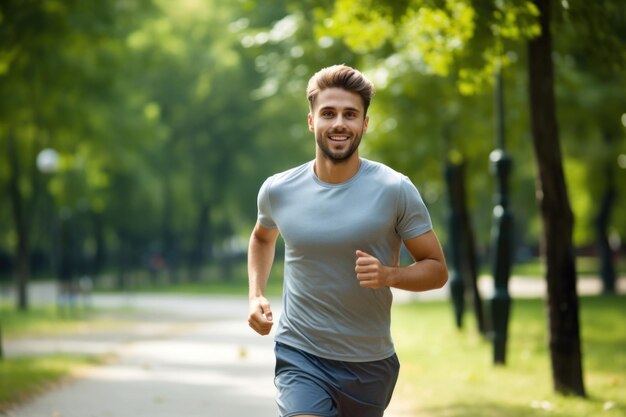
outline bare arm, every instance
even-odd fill
[[[393,287],[411,291],[425,291],[440,288],[447,282],[448,274],[444,255],[436,234],[432,230],[417,237],[404,241],[405,245],[416,262],[406,267],[392,267],[383,265],[377,258],[362,251],[357,251],[357,257],[355,271],[362,287],[371,288]]]
[[[264,296],[265,289],[268,281],[274,258],[276,241],[279,233],[277,229],[270,229],[263,226],[257,222],[250,238],[248,252],[249,301],[249,313],[248,320],[249,326],[261,335],[267,335],[271,330],[273,323],[273,319],[269,301]]]

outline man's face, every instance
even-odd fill
[[[368,119],[364,113],[364,107],[360,96],[356,93],[339,88],[329,88],[319,92],[314,108],[308,116],[309,129],[314,133],[318,150],[326,159],[336,162],[343,162],[348,160],[358,148],[363,134],[367,131]]]

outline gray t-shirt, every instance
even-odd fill
[[[427,210],[416,188],[407,177],[382,164],[361,158],[361,165],[355,176],[345,182],[337,184],[324,183],[314,174],[313,161],[268,178],[261,187],[258,197],[259,223],[268,228],[278,228],[285,243],[283,310],[277,329],[276,340],[318,356],[335,360],[362,362],[383,359],[395,354],[390,332],[390,310],[393,297],[389,288],[375,289],[361,288],[355,274],[356,249],[362,250],[378,258],[385,266],[398,266],[401,241],[421,235],[431,229],[431,221]]]

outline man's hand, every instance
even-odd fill
[[[270,307],[269,301],[264,297],[255,297],[250,299],[249,306],[249,310],[248,323],[251,328],[261,335],[268,335],[273,325],[273,316]]]
[[[388,282],[389,278],[390,268],[386,267],[375,257],[357,249],[356,254],[357,257],[355,270],[357,274],[357,278],[360,282],[360,287],[376,289],[389,286]]]

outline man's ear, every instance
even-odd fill
[[[314,131],[313,118],[312,114],[310,112],[308,115],[308,126],[310,131],[312,132]]]
[[[363,129],[363,133],[366,133],[368,128],[369,118],[369,116],[366,116],[364,119]]]

